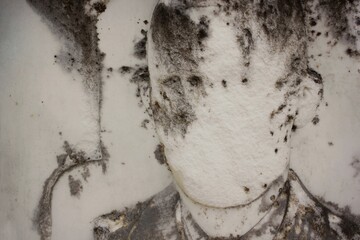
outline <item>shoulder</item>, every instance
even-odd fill
[[[126,208],[122,211],[114,211],[108,214],[103,215],[95,219],[94,232],[94,240],[121,240],[123,239],[140,240],[146,239],[149,240],[176,240],[180,239],[176,223],[175,212],[176,205],[179,199],[179,196],[174,186],[170,185],[165,189],[151,198],[143,202],[139,202],[134,206],[130,208]]]
[[[355,239],[353,240],[360,239],[360,227],[355,221],[356,217],[350,214],[346,214],[324,205],[308,191],[294,171],[290,171],[288,180],[289,186],[288,201],[287,206],[283,220],[276,235],[275,239]]]

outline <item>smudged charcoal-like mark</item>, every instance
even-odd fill
[[[185,93],[184,87],[182,84],[181,77],[174,75],[162,80],[160,84],[162,89],[161,91],[164,98],[169,104],[165,104],[161,105],[159,102],[155,101],[151,106],[154,121],[158,126],[162,126],[163,129],[166,135],[171,131],[173,133],[179,133],[184,137],[187,131],[188,126],[196,119],[195,114],[190,104],[186,98]]]
[[[77,179],[76,179],[71,175],[70,174],[68,178],[70,191],[71,196],[75,196],[79,197],[81,192],[82,192],[83,188],[81,180]]]
[[[291,1],[287,0],[281,0],[269,1],[261,0],[257,3],[256,10],[256,16],[258,17],[259,21],[268,37],[271,42],[277,46],[282,47],[287,44],[291,37],[291,36],[295,35],[298,40],[306,36],[305,25],[305,17],[301,1],[299,0],[295,0]]]
[[[158,144],[156,150],[154,152],[155,157],[161,165],[167,163],[165,152],[164,145],[162,144]]]
[[[152,37],[155,49],[159,52],[161,62],[172,70],[179,70],[190,71],[196,67],[199,60],[195,53],[195,51],[200,49],[201,41],[205,39],[208,35],[207,30],[207,19],[200,20],[200,24],[198,25],[193,22],[187,14],[185,6],[181,5],[173,6],[167,6],[160,2],[156,7],[154,11],[151,25],[152,33]]]
[[[143,38],[135,44],[134,49],[134,54],[137,58],[142,59],[146,58],[146,51],[147,35],[147,31],[146,31],[142,29],[141,32],[141,33],[143,36]]]
[[[33,222],[36,227],[39,234],[42,240],[50,240],[52,231],[52,218],[51,214],[52,206],[52,200],[53,190],[56,184],[59,180],[65,173],[70,172],[75,169],[81,167],[87,166],[91,164],[98,164],[105,167],[109,157],[107,150],[101,142],[102,153],[103,155],[101,160],[93,160],[89,161],[84,157],[84,153],[75,151],[69,144],[70,143],[64,142],[64,149],[67,155],[67,158],[64,164],[58,166],[47,179],[44,184],[42,194],[36,210]]]
[[[351,32],[351,27],[348,23],[352,21],[356,21],[356,19],[351,20],[350,15],[355,15],[358,11],[359,0],[345,0],[341,1],[337,0],[319,0],[319,8],[323,11],[326,18],[326,25],[330,28],[331,32],[336,38],[345,40],[349,45],[355,45],[356,41],[357,41],[358,37]]]

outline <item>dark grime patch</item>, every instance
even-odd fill
[[[119,68],[120,73],[122,74],[126,74],[130,73],[133,69],[132,67],[127,66],[123,66]]]
[[[168,6],[163,3],[159,3],[154,10],[151,25],[153,42],[155,48],[159,53],[161,63],[172,69],[177,70],[190,71],[197,66],[200,59],[195,52],[203,48],[202,43],[208,36],[207,27],[208,29],[208,20],[204,17],[200,18],[200,23],[198,24],[191,20],[188,14],[187,14],[185,6],[181,5],[173,6]]]
[[[330,32],[332,33],[335,38],[343,40],[349,44],[347,45],[354,45],[356,42],[359,36],[354,35],[354,34],[351,30],[351,26],[349,22],[353,21],[357,22],[356,18],[351,19],[351,15],[355,15],[358,11],[357,9],[359,5],[359,1],[355,0],[341,0],[343,1],[335,0],[319,0],[319,6],[320,10],[324,13],[326,20],[326,25],[330,28]]]
[[[302,2],[299,0],[287,1],[289,0],[282,0],[268,1],[262,0],[257,3],[256,10],[256,15],[260,24],[262,25],[264,32],[268,35],[268,39],[274,44],[281,47],[285,45],[289,42],[291,37],[294,36],[298,39],[300,39],[306,36],[305,23],[305,17],[303,9]]]
[[[203,82],[201,77],[194,75],[190,76],[187,80],[190,84],[191,86],[195,87],[199,87],[203,85]]]
[[[316,116],[312,119],[312,123],[315,125],[317,125],[320,121],[319,117],[317,116]]]
[[[106,5],[102,2],[95,2],[92,6],[99,14],[105,11],[106,9]]]
[[[166,163],[167,163],[165,152],[164,145],[162,144],[158,144],[155,151],[154,152],[155,157],[161,165],[162,165]]]
[[[147,35],[147,31],[146,31],[142,29],[141,32],[141,33],[143,36],[143,38],[137,42],[135,43],[134,50],[134,54],[137,58],[141,59],[145,59],[147,54],[146,51]]]

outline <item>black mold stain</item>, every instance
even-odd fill
[[[101,13],[105,11],[106,9],[106,5],[102,2],[96,2],[91,6],[99,13]]]
[[[345,51],[348,56],[353,57],[358,57],[360,56],[360,52],[359,51],[354,49],[349,48]]]
[[[122,74],[126,74],[130,73],[133,69],[132,67],[127,66],[123,66],[119,68],[120,73]]]
[[[226,80],[222,80],[221,83],[224,88],[228,87],[227,86],[227,81]]]
[[[164,100],[170,102],[170,105],[161,104],[156,101],[150,105],[153,113],[153,118],[156,123],[163,128],[165,134],[168,134],[169,132],[181,134],[184,138],[187,131],[188,126],[196,119],[196,117],[191,105],[186,98],[184,94],[185,90],[180,77],[175,75],[167,78],[161,81],[161,85],[163,89],[162,93]]]
[[[187,80],[191,85],[191,86],[196,87],[202,86],[203,84],[202,78],[198,76],[194,75],[190,76]]]
[[[56,184],[62,176],[66,173],[70,172],[75,169],[87,166],[91,164],[97,164],[103,166],[103,172],[105,168],[106,170],[106,165],[109,158],[109,155],[106,149],[101,142],[102,152],[102,159],[98,160],[89,160],[84,157],[85,156],[83,152],[78,152],[72,148],[68,142],[65,142],[63,147],[69,161],[65,162],[58,166],[47,179],[44,184],[42,194],[37,207],[33,221],[34,226],[36,226],[38,232],[42,240],[50,240],[52,232],[52,218],[51,214],[52,208],[52,197],[54,188]]]
[[[305,17],[303,9],[302,2],[299,0],[290,1],[286,0],[282,0],[268,1],[260,0],[256,9],[256,14],[262,26],[270,41],[277,46],[282,46],[287,44],[291,37],[291,36],[295,35],[299,40],[305,36],[306,36],[305,27]]]
[[[162,144],[158,144],[156,150],[154,152],[155,157],[162,166],[164,164],[167,163],[165,152],[164,145]]]
[[[77,179],[76,179],[71,175],[70,174],[68,178],[70,191],[71,196],[74,196],[79,197],[81,192],[82,192],[83,188],[83,186],[81,180]]]
[[[335,38],[340,39],[344,41],[350,45],[354,45],[357,40],[358,36],[356,36],[351,32],[350,28],[349,21],[353,21],[347,17],[351,14],[355,14],[357,7],[356,5],[360,2],[356,0],[345,0],[341,1],[335,0],[319,0],[319,7],[325,15],[326,19],[326,23]],[[356,18],[354,20],[356,23]]]

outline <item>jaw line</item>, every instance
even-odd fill
[[[270,184],[266,190],[262,192],[259,196],[249,202],[248,202],[244,204],[235,205],[224,207],[215,206],[201,203],[190,196],[184,189],[180,183],[179,185],[175,176],[173,176],[173,177],[175,185],[178,190],[178,191],[195,204],[200,206],[201,207],[217,209],[237,209],[246,207],[250,205],[263,197],[271,190],[276,189],[277,181],[278,180],[283,181],[282,185],[284,185],[286,181],[287,177],[283,179],[284,173],[286,173],[286,177],[289,170],[289,163],[288,165],[282,175],[281,173],[278,178],[277,178]]]

